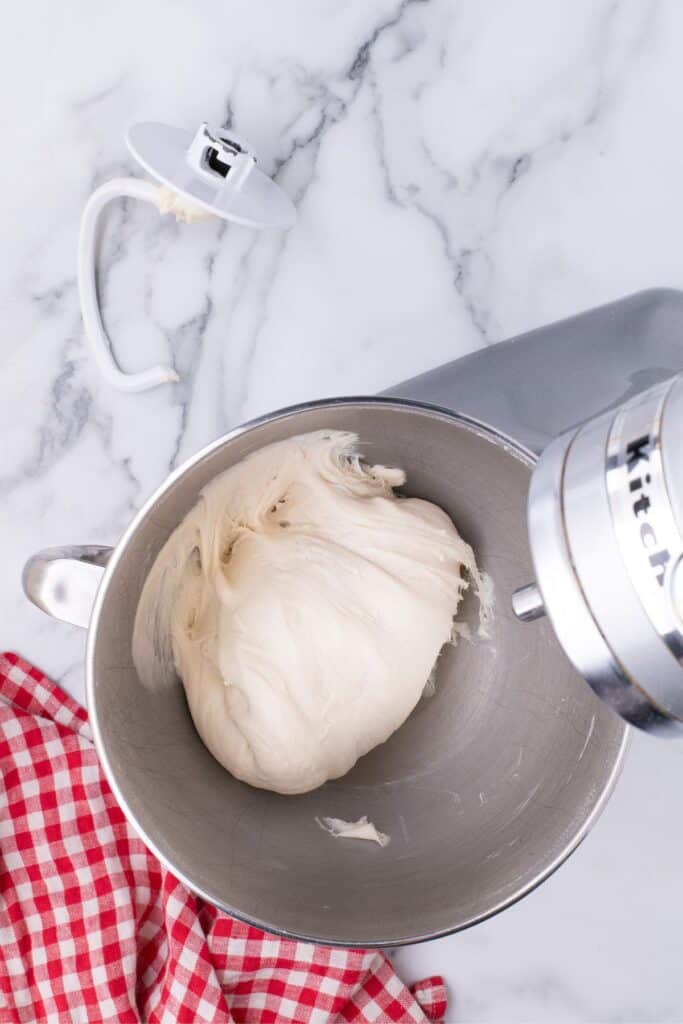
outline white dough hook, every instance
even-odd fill
[[[260,230],[268,227],[286,229],[294,223],[296,212],[291,200],[270,178],[258,169],[254,152],[244,140],[228,129],[213,130],[204,122],[193,136],[184,130],[158,123],[147,122],[133,125],[127,135],[127,146],[143,168],[155,178],[158,184],[131,177],[116,178],[103,184],[90,197],[82,213],[78,249],[78,285],[85,332],[98,367],[108,382],[119,389],[132,392],[147,390],[161,384],[178,381],[179,377],[172,367],[159,365],[137,373],[126,373],[117,365],[103,324],[96,284],[96,248],[100,214],[110,200],[123,197],[145,200],[156,206],[160,213],[172,213],[180,222],[193,223],[218,217]]]

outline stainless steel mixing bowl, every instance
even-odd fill
[[[510,611],[512,592],[532,576],[526,525],[526,502],[532,456],[479,424],[426,406],[379,398],[315,403],[271,415],[238,429],[203,451],[174,473],[137,516],[109,559],[91,617],[87,650],[87,695],[98,750],[111,785],[130,821],[164,863],[193,890],[225,910],[269,930],[331,944],[394,945],[429,938],[469,926],[511,904],[544,880],[580,842],[604,805],[616,779],[624,751],[625,725],[595,695],[569,664],[546,621],[520,626]],[[450,514],[495,585],[495,613],[489,638],[460,643],[440,657],[435,695],[422,700],[407,722],[389,741],[363,758],[348,775],[304,796],[280,796],[237,782],[212,758],[194,730],[179,680],[172,679],[160,694],[142,688],[131,659],[131,635],[141,587],[158,551],[210,479],[257,448],[292,435],[321,428],[338,428],[358,432],[368,459],[407,470],[406,492],[434,501]],[[363,814],[392,837],[389,847],[332,838],[315,823],[323,815],[354,820]],[[476,633],[478,605],[470,594],[463,612]],[[42,559],[27,573],[28,589],[35,591]]]

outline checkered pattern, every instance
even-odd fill
[[[159,1022],[165,1024],[252,1022],[275,1024],[337,1021],[410,1022],[433,1020],[446,1013],[443,979],[432,977],[408,990],[381,952],[338,950],[277,938],[233,920],[194,896],[160,865],[127,823],[100,769],[85,711],[29,664],[9,653],[0,657],[0,961],[0,1022]]]
[[[445,1016],[447,1009],[447,1001],[446,990],[443,977],[439,975],[434,975],[413,984],[410,989],[429,1021],[441,1021]]]

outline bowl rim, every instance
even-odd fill
[[[370,948],[399,947],[430,941],[463,931],[489,919],[518,902],[538,887],[556,871],[582,843],[605,808],[622,770],[630,736],[627,724],[623,723],[622,734],[607,781],[587,816],[556,857],[517,890],[485,911],[475,914],[461,922],[432,932],[370,940],[362,938],[337,940],[290,930],[242,911],[210,894],[174,865],[171,857],[162,851],[131,810],[119,786],[108,754],[98,715],[95,693],[94,664],[97,635],[106,592],[120,560],[138,527],[161,497],[188,471],[204,459],[227,444],[258,427],[290,418],[301,412],[344,406],[382,406],[412,410],[452,421],[495,443],[532,469],[539,457],[536,453],[486,422],[439,405],[408,399],[380,395],[325,398],[284,407],[243,422],[197,451],[169,474],[147,499],[133,517],[116,544],[108,561],[96,595],[87,632],[85,662],[85,684],[86,700],[96,751],[112,792],[127,820],[150,851],[188,890],[238,920],[284,938],[320,944],[334,948]]]

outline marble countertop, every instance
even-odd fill
[[[645,287],[682,286],[680,185],[682,168],[683,8],[676,0],[577,0],[573,3],[433,0],[208,0],[200,5],[158,0],[101,5],[82,0],[31,0],[14,6],[0,76],[6,112],[0,195],[3,256],[0,403],[3,445],[0,516],[2,645],[26,655],[82,699],[83,633],[50,621],[28,605],[20,590],[21,565],[34,550],[56,543],[115,541],[140,503],[183,458],[243,419],[306,398],[376,391],[479,347]],[[591,836],[560,871],[522,903],[466,933],[396,954],[405,978],[442,971],[451,989],[450,1022],[683,1022],[679,936],[683,910],[683,821],[679,821],[683,745],[636,736],[615,795]],[[229,121],[250,140],[299,208],[298,226],[288,234],[261,234],[218,223],[183,227],[142,204],[122,203],[110,209],[99,260],[105,316],[121,365],[130,370],[172,360],[182,382],[141,395],[118,394],[98,376],[84,343],[74,279],[79,215],[92,188],[113,176],[137,172],[122,140],[129,122],[152,118],[193,128],[203,119]]]

